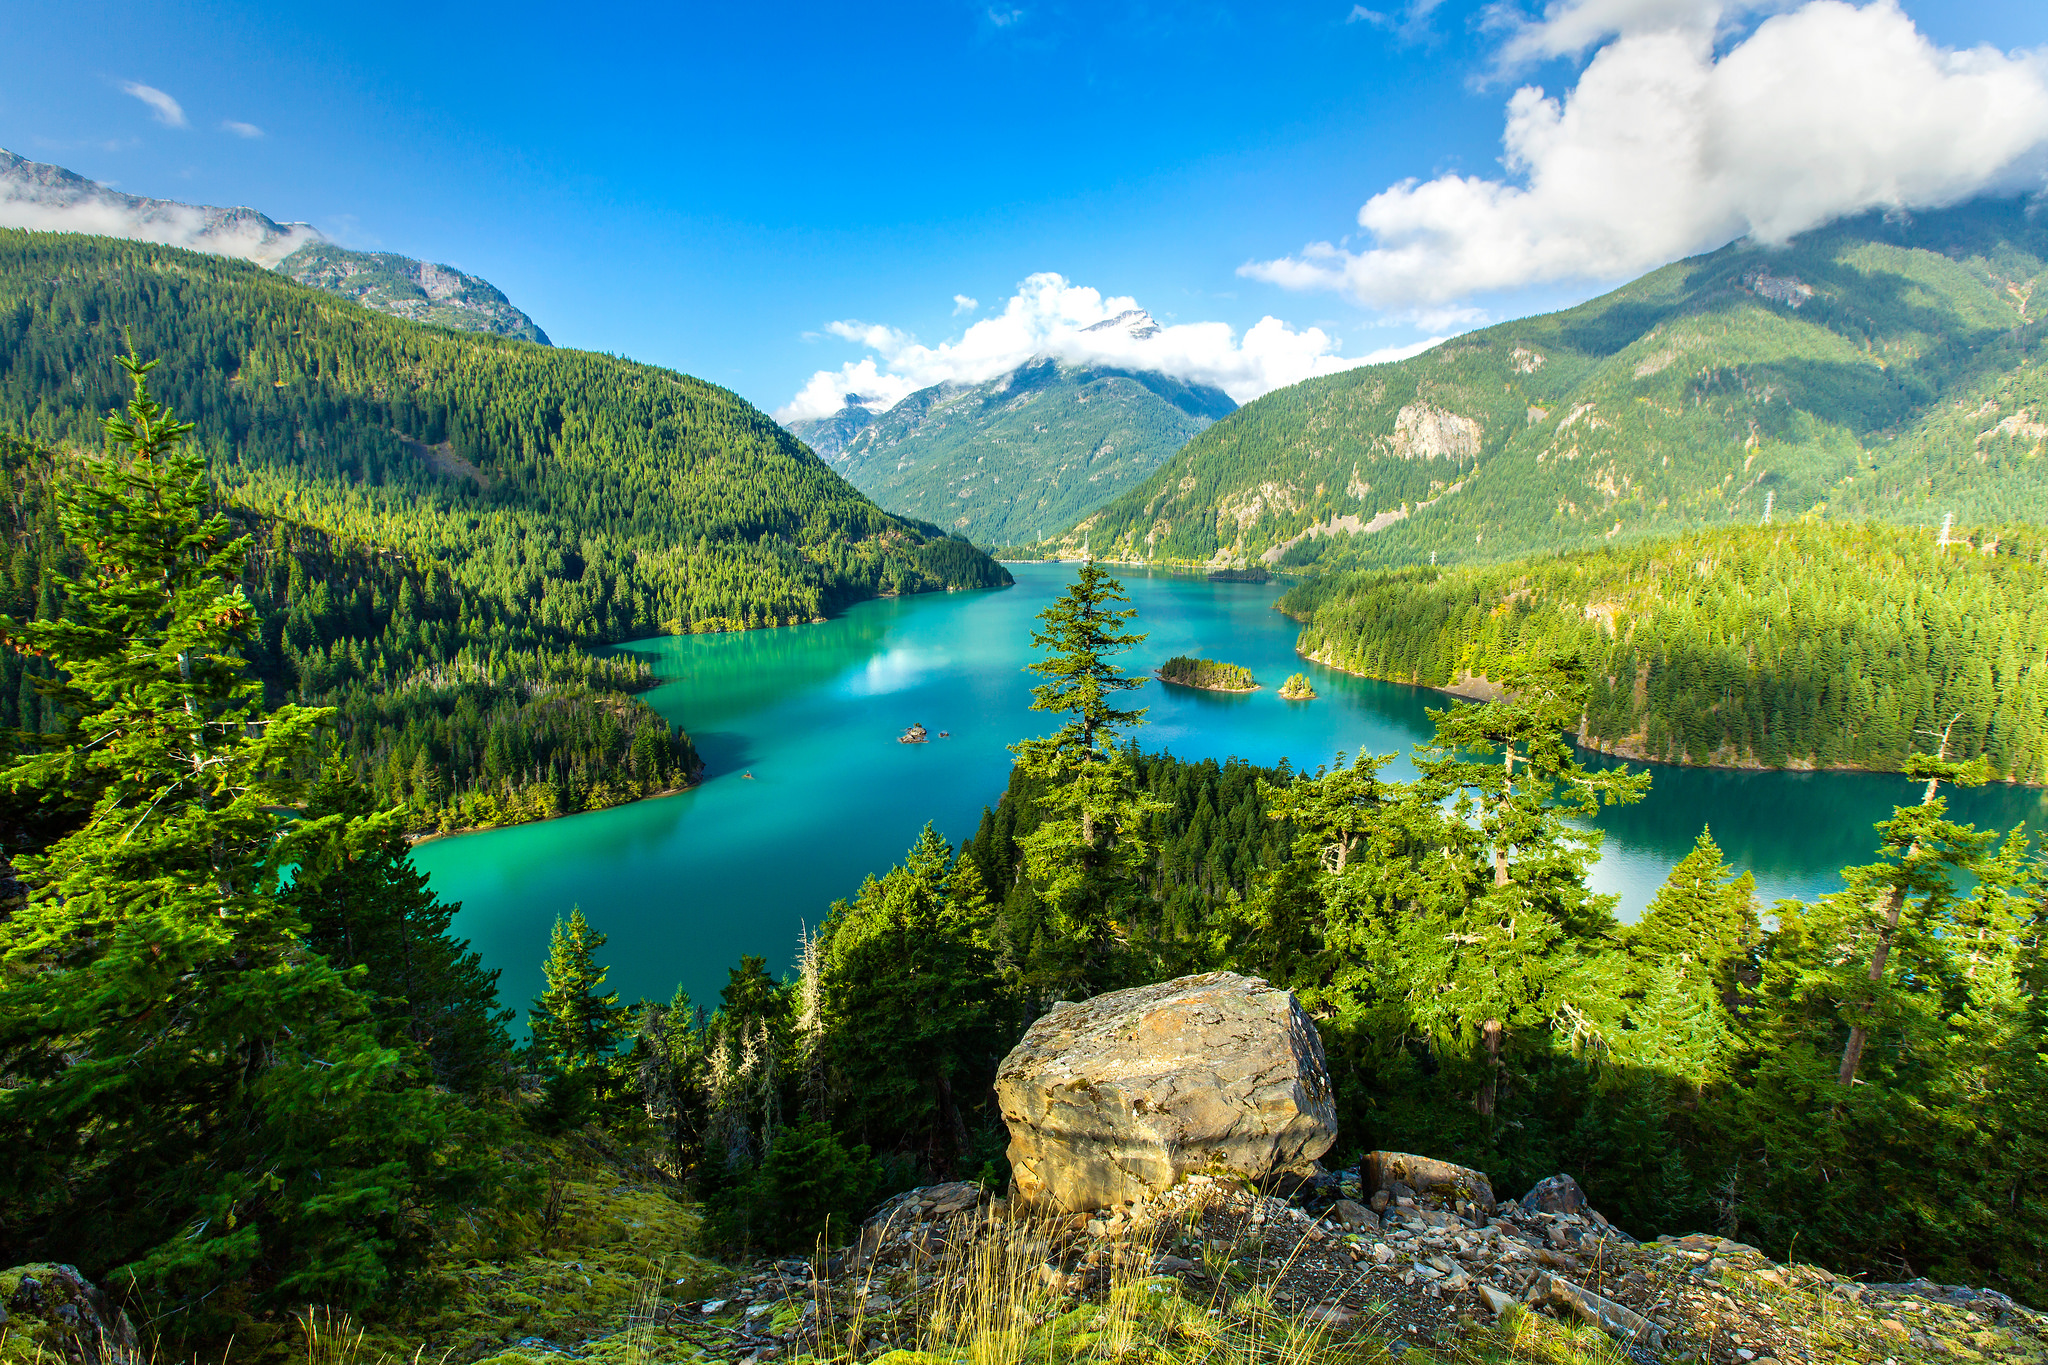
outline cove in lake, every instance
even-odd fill
[[[900,859],[928,819],[957,845],[1006,787],[1012,742],[1052,730],[1052,717],[1029,712],[1032,618],[1072,580],[1073,566],[1014,564],[1014,588],[864,602],[826,623],[724,635],[660,637],[619,647],[647,658],[662,682],[645,700],[691,736],[707,764],[702,784],[676,796],[529,825],[433,841],[414,850],[440,897],[464,903],[455,926],[502,975],[502,999],[522,1009],[536,993],[551,922],[577,903],[611,941],[602,956],[623,999],[668,998],[678,983],[708,1007],[742,952],[762,954],[778,972],[792,960],[801,924],[818,925],[834,901]],[[1265,687],[1252,694],[1214,693],[1150,682],[1135,695],[1151,712],[1137,736],[1147,751],[1313,768],[1359,750],[1402,755],[1389,775],[1413,775],[1405,756],[1431,733],[1425,709],[1451,701],[1435,691],[1356,678],[1297,657],[1297,624],[1271,609],[1281,587],[1119,570],[1148,639],[1121,663],[1138,676],[1180,653],[1245,665]],[[1652,792],[1641,804],[1602,814],[1608,842],[1593,883],[1618,897],[1622,918],[1635,919],[1706,823],[1731,861],[1756,873],[1761,898],[1812,897],[1839,887],[1838,869],[1872,858],[1873,824],[1920,790],[1901,775],[1729,771],[1655,766]],[[1951,811],[1983,826],[2044,825],[2048,792],[2002,786],[1951,794]],[[1295,671],[1308,673],[1321,699],[1294,703],[1277,696],[1278,684]],[[927,745],[895,742],[914,721],[933,734]]]

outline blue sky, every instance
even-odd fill
[[[1000,307],[1037,271],[1138,302],[1166,322],[1222,322],[1241,333],[1270,313],[1348,357],[1585,295],[1665,239],[1635,242],[1558,279],[1554,261],[1426,299],[1361,256],[1360,205],[1399,181],[1460,175],[1500,181],[1505,106],[1523,84],[1563,96],[1605,45],[1650,21],[1592,16],[1586,45],[1545,38],[1503,70],[1504,47],[1534,29],[1456,0],[1372,16],[1351,2],[1147,5],[1061,2],[595,7],[9,3],[0,24],[13,60],[0,87],[0,146],[145,195],[257,207],[277,218],[307,220],[347,243],[448,262],[493,280],[560,343],[618,353],[703,375],[773,409],[817,372],[878,352],[825,328],[856,319],[933,347]],[[2048,46],[2048,7],[2031,0],[1905,5],[1908,21],[1935,49]],[[1742,45],[1772,5],[1663,0],[1664,8],[1709,9],[1716,56]],[[1560,0],[1556,12],[1653,7],[1650,0]],[[159,89],[177,101],[183,127],[124,87]],[[1312,242],[1335,242],[1336,257],[1303,255]]]

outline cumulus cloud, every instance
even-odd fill
[[[957,294],[953,296],[954,308],[953,312],[955,316],[974,313],[979,307],[979,301],[963,294]]]
[[[1350,359],[1337,354],[1337,341],[1314,326],[1299,332],[1268,315],[1239,337],[1227,323],[1209,322],[1160,326],[1131,297],[1110,297],[1049,272],[1031,275],[998,313],[969,326],[958,338],[927,347],[910,334],[886,326],[847,321],[830,323],[825,330],[874,353],[834,370],[818,370],[793,400],[774,415],[784,421],[822,417],[842,407],[850,394],[875,411],[885,410],[915,391],[940,383],[976,384],[999,376],[1036,357],[1053,356],[1068,362],[1140,368],[1222,388],[1241,404],[1278,387],[1317,375],[1413,354],[1438,339]]]
[[[1561,99],[1526,85],[1507,101],[1503,178],[1451,174],[1399,183],[1372,197],[1357,214],[1372,241],[1364,250],[1317,242],[1289,257],[1245,264],[1239,273],[1296,289],[1336,289],[1369,306],[1414,310],[1549,281],[1619,279],[1746,235],[1772,243],[1839,217],[1874,208],[1939,208],[1987,191],[2040,189],[2048,180],[2048,60],[2043,54],[1938,48],[1889,0],[1858,7],[1838,0],[1816,0],[1765,18],[1737,42],[1727,43],[1726,26],[1747,11],[1769,7],[1751,0],[1558,0],[1539,19],[1513,23],[1501,50],[1506,61],[1568,54],[1601,45]]]
[[[224,120],[221,125],[222,130],[245,139],[258,139],[265,135],[263,129],[251,123],[232,120]]]
[[[169,127],[183,128],[188,126],[186,116],[179,102],[169,94],[159,89],[137,82],[130,81],[122,84],[123,92],[141,101],[151,108],[153,117],[159,122]]]

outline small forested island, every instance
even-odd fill
[[[1164,682],[1206,690],[1228,692],[1247,692],[1256,690],[1260,687],[1251,671],[1241,666],[1214,660],[1193,658],[1189,656],[1175,656],[1160,666],[1156,675]]]
[[[1307,676],[1303,673],[1298,672],[1291,675],[1281,687],[1279,693],[1282,698],[1290,700],[1316,700],[1317,694]]]

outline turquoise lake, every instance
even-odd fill
[[[611,941],[602,955],[623,998],[668,998],[679,983],[708,1006],[742,952],[763,954],[778,972],[793,958],[800,928],[902,856],[927,820],[957,844],[1005,789],[1013,741],[1051,730],[1051,717],[1029,711],[1032,618],[1072,580],[1071,565],[1011,565],[1017,586],[997,591],[925,595],[863,603],[826,623],[715,636],[661,637],[620,647],[648,658],[662,682],[645,700],[690,735],[708,765],[701,785],[679,795],[552,821],[431,841],[414,852],[442,898],[464,903],[455,926],[502,975],[502,999],[521,1010],[537,991],[550,924],[576,904]],[[1425,709],[1448,701],[1437,692],[1351,677],[1297,658],[1297,625],[1271,607],[1282,588],[1128,570],[1120,573],[1149,638],[1122,662],[1137,675],[1180,653],[1225,659],[1252,668],[1265,690],[1233,697],[1149,683],[1135,695],[1151,712],[1138,737],[1148,751],[1314,767],[1360,749],[1404,755],[1430,734]],[[1904,777],[1872,774],[1736,772],[1654,766],[1654,789],[1644,802],[1602,816],[1608,842],[1594,882],[1634,919],[1706,823],[1733,863],[1755,872],[1762,900],[1813,896],[1839,886],[1838,868],[1871,859],[1874,823],[1919,793]],[[2048,792],[2002,786],[1953,794],[1952,810],[1983,825],[2048,824]],[[1276,688],[1293,671],[1308,673],[1321,699],[1284,702]],[[895,737],[915,721],[950,738],[900,745]]]

